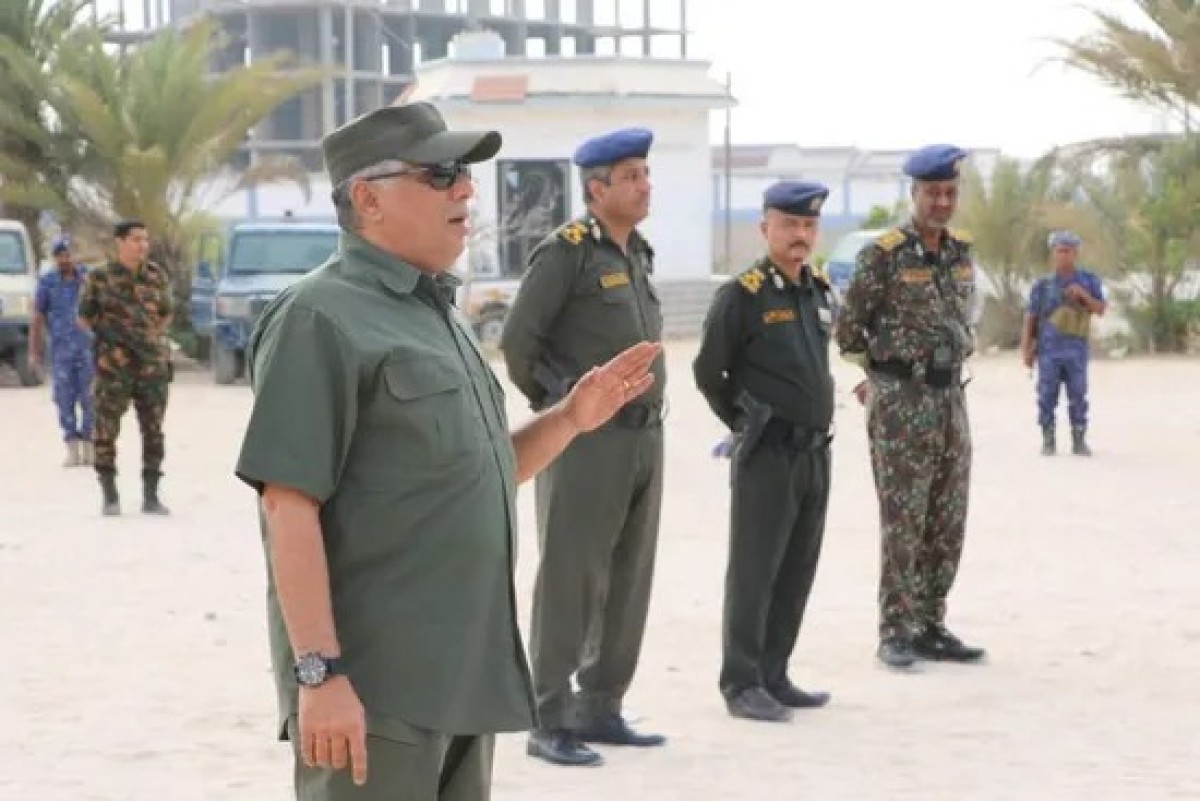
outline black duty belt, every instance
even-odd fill
[[[624,406],[613,416],[613,422],[619,427],[638,430],[652,428],[660,426],[665,416],[663,403],[632,403]]]
[[[827,448],[831,443],[834,437],[833,431],[828,429],[818,429],[793,423],[778,417],[772,417],[765,425],[761,439],[765,442],[778,445],[798,451],[818,451]]]
[[[921,365],[920,370],[910,362],[895,360],[880,361],[872,359],[869,363],[869,369],[874,372],[891,376],[904,381],[917,379],[931,387],[938,388],[948,388],[962,383],[962,368],[958,366],[951,368],[935,368]]]

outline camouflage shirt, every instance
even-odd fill
[[[152,262],[147,262],[135,272],[117,262],[110,263],[89,272],[80,296],[78,316],[92,328],[97,370],[123,370],[133,362],[145,368],[161,366],[165,369],[169,356],[165,333],[173,308],[170,282],[166,271]]]
[[[938,252],[927,253],[915,228],[910,224],[885,232],[859,252],[856,269],[836,319],[835,337],[841,352],[848,358],[865,363],[865,359],[927,364],[937,344],[951,344],[959,363],[971,355],[975,347],[968,320],[975,284],[969,237],[962,231],[948,230],[943,234]]]

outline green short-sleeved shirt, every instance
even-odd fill
[[[528,729],[533,713],[528,670],[516,617],[514,588],[516,467],[501,388],[460,314],[441,298],[433,280],[346,231],[339,255],[283,292],[265,311],[250,341],[250,369],[255,398],[236,473],[257,490],[269,483],[292,487],[320,501],[336,628],[349,676],[366,708],[369,726],[384,730],[393,720],[452,735]],[[282,723],[298,707],[293,659],[272,576],[268,576],[269,634]]]

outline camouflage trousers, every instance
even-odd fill
[[[882,529],[882,551],[879,596],[881,637],[916,636],[926,627],[944,622],[947,597],[955,580],[963,548],[968,506],[972,449],[965,392],[959,387],[940,389],[884,376],[871,378],[872,395],[868,412],[868,434]]]
[[[168,376],[165,367],[129,365],[121,371],[98,370],[94,383],[95,430],[94,435],[95,468],[98,473],[113,473],[116,467],[116,444],[120,431],[121,420],[132,401],[141,432],[143,473],[159,475],[165,452],[163,422],[167,405],[169,388]]]

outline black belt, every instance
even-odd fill
[[[835,437],[830,429],[818,429],[806,426],[795,424],[778,417],[772,417],[765,425],[761,439],[764,442],[775,444],[799,451],[818,451],[827,448]]]
[[[897,360],[878,361],[871,358],[869,365],[869,369],[874,372],[894,377],[905,381],[917,378],[927,385],[936,388],[946,388],[961,384],[962,372],[960,365],[952,368],[936,368],[923,366],[919,371],[913,363]]]
[[[660,426],[664,418],[664,407],[662,403],[654,403],[650,404],[643,403],[639,404],[628,404],[621,408],[613,417],[613,422],[619,427],[638,430],[651,428]]]

